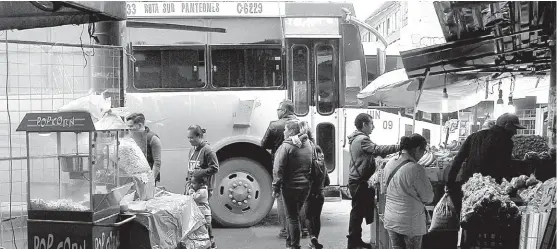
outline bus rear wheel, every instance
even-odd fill
[[[249,227],[258,223],[268,214],[272,207],[274,199],[272,196],[272,179],[270,173],[258,162],[248,158],[241,157],[227,159],[220,164],[219,170],[215,177],[215,182],[213,194],[210,200],[210,204],[212,211],[214,220],[221,225],[225,227]]]

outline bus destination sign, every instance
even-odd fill
[[[191,1],[169,2],[161,2],[126,2],[126,10],[128,18],[155,17],[198,17],[202,16],[207,17],[224,17],[251,16],[268,17],[279,16],[281,3],[277,2],[269,2],[265,1],[257,2],[248,1],[244,2],[234,1]]]

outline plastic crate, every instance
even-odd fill
[[[462,238],[461,249],[519,249],[520,226],[520,222],[518,224],[509,228],[503,229],[497,229],[471,228],[463,229],[463,234]]]

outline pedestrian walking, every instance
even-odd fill
[[[376,169],[375,157],[380,156],[384,156],[395,153],[399,150],[399,146],[395,145],[381,146],[375,144],[370,140],[369,136],[374,129],[373,119],[370,114],[362,113],[355,118],[355,125],[357,130],[348,137],[350,146],[349,182],[348,186],[352,199],[352,208],[350,213],[348,241],[348,249],[371,248],[371,244],[363,242],[362,237],[362,230],[361,226],[365,217],[367,225],[373,222],[375,203],[375,190],[367,183]]]
[[[289,100],[283,100],[279,105],[277,112],[278,120],[274,121],[270,123],[266,132],[261,142],[263,148],[271,151],[271,153],[273,160],[278,149],[282,144],[284,140],[284,133],[286,122],[293,120],[298,120],[294,113],[294,104]],[[280,194],[277,199],[277,205],[279,221],[282,227],[279,233],[279,238],[287,239],[287,223],[286,216],[283,199]]]
[[[306,215],[306,219],[310,240],[309,248],[322,249],[323,245],[318,240],[321,228],[321,221],[320,219],[324,203],[324,198],[323,189],[330,184],[330,180],[328,174],[324,161],[324,155],[321,147],[317,145],[310,139],[315,149],[315,160],[311,182],[309,195],[305,205],[306,209],[305,213]]]
[[[140,113],[133,113],[126,118],[127,123],[131,130],[138,132],[141,132],[141,136],[133,136],[138,146],[139,144],[144,153],[155,178],[155,183],[160,182],[161,158],[161,147],[162,149],[161,141],[158,135],[145,126],[145,118],[144,114]],[[146,141],[138,141],[138,137],[142,138],[146,138]]]
[[[306,134],[299,136],[302,127],[307,124],[303,121],[291,120],[286,122],[284,133],[285,140],[276,152],[273,168],[273,194],[276,198],[281,194],[283,198],[288,222],[286,248],[300,249],[301,225],[299,216],[303,206],[308,196],[310,188],[310,173],[313,161],[314,150]]]
[[[185,194],[187,194],[195,178],[203,178],[208,190],[208,198],[212,197],[213,187],[212,180],[214,175],[218,172],[219,164],[216,154],[211,148],[206,141],[202,140],[206,130],[201,128],[199,125],[193,125],[188,128],[188,138],[192,148],[189,153],[188,172],[188,178],[186,182]],[[212,234],[210,234],[211,244],[216,247]]]
[[[388,232],[392,249],[421,249],[422,243],[422,238],[427,232],[426,223],[427,211],[425,208],[425,204],[433,202],[434,194],[432,186],[424,168],[417,163],[423,156],[426,152],[427,140],[419,134],[414,134],[408,137],[402,137],[400,143],[400,152],[398,157],[393,158],[385,165],[383,178],[386,177],[386,200],[384,216],[384,227]]]

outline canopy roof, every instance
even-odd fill
[[[111,21],[126,20],[125,6],[126,2],[122,1],[79,1],[81,2],[68,1],[0,1],[0,30],[6,30],[17,29],[21,30],[26,29],[50,27],[74,24],[82,24],[103,21]]]

